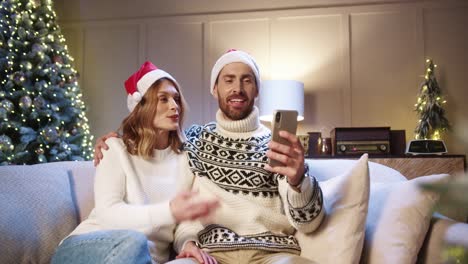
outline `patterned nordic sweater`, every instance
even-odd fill
[[[244,120],[236,121],[227,120],[221,112],[217,112],[217,123],[212,123],[202,126],[193,126],[186,131],[187,139],[186,149],[190,168],[194,176],[193,189],[198,190],[201,196],[207,198],[217,197],[221,203],[220,208],[212,215],[202,220],[180,223],[175,234],[175,248],[180,252],[186,241],[197,241],[202,248],[212,252],[239,249],[253,249],[300,254],[300,247],[294,236],[296,230],[307,233],[317,229],[324,215],[322,192],[315,178],[308,176],[306,167],[306,177],[301,186],[301,192],[294,191],[287,182],[285,176],[268,172],[263,168],[268,160],[265,154],[268,149],[267,145],[271,138],[270,130],[258,122],[258,109],[255,107],[253,112]]]

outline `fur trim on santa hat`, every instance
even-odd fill
[[[146,92],[151,86],[154,83],[158,80],[162,78],[167,78],[174,82],[174,83],[178,88],[180,87],[176,80],[168,73],[158,68],[149,61],[146,61],[140,68],[140,69],[129,77],[125,82],[125,88],[127,92],[127,105],[130,112],[132,112],[136,105],[139,103]]]
[[[212,95],[213,93],[215,84],[217,79],[220,72],[224,67],[225,65],[236,62],[240,62],[245,64],[249,66],[252,70],[255,76],[257,88],[259,90],[261,85],[260,72],[255,60],[252,56],[245,52],[240,50],[230,49],[223,55],[218,59],[212,69],[210,82],[210,91]]]

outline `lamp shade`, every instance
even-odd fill
[[[298,121],[302,121],[304,118],[304,86],[302,82],[291,80],[267,80],[262,82],[262,85],[260,91],[259,100],[260,120],[265,121],[271,121],[273,117],[273,112],[276,110],[296,110],[298,113]]]

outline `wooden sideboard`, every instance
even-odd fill
[[[392,168],[399,171],[403,175],[409,179],[427,175],[446,173],[452,175],[462,175],[466,170],[466,159],[465,155],[428,155],[426,156],[412,156],[390,157],[370,157],[369,161],[375,162]]]
[[[418,155],[412,156],[408,155],[398,156],[377,156],[369,155],[369,161],[375,162],[392,168],[398,171],[408,179],[413,179],[421,176],[445,173],[452,175],[462,175],[466,170],[466,155]],[[318,159],[357,159],[359,156],[315,156],[311,157],[307,157],[305,158]]]

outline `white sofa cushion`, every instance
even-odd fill
[[[392,183],[372,183],[366,227],[366,236],[364,250],[361,263],[380,264],[391,264],[395,263],[404,264],[411,264],[416,262],[418,253],[422,245],[429,226],[435,204],[439,198],[437,194],[421,190],[419,185],[423,183],[429,183],[448,180],[448,174],[442,174],[420,177],[412,180]]]
[[[365,154],[357,161],[346,161],[350,165],[348,171],[341,175],[336,177],[328,177],[329,175],[322,174],[322,179],[329,179],[319,182],[323,192],[326,216],[318,229],[310,234],[305,234],[298,232],[296,236],[301,246],[301,255],[318,263],[324,264],[329,263],[358,263],[360,258],[364,237],[365,221],[367,213],[369,190],[368,156]],[[314,171],[318,172],[316,169],[322,161],[309,161],[309,165]],[[336,166],[327,162],[327,169]],[[311,174],[315,176],[318,174]]]

